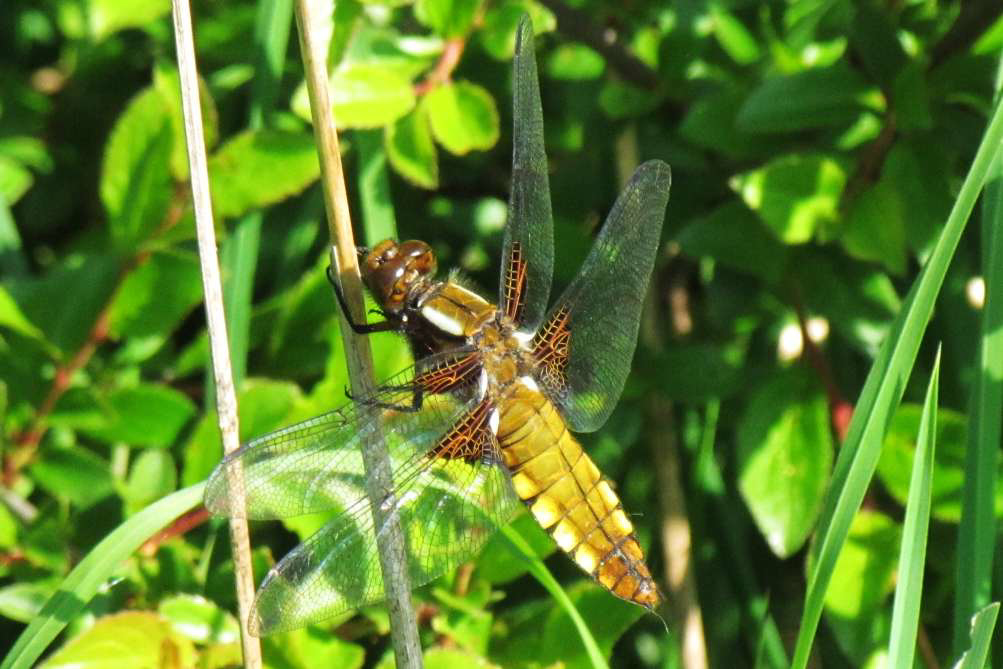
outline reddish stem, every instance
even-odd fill
[[[155,555],[161,544],[175,537],[181,536],[205,522],[210,517],[206,507],[201,507],[189,512],[176,519],[172,524],[151,537],[139,549],[140,554],[149,557]]]
[[[414,94],[420,97],[450,80],[453,72],[458,65],[466,44],[465,38],[450,38],[445,43],[443,51],[434,67],[423,80],[414,85]]]

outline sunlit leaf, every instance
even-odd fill
[[[392,68],[362,63],[351,63],[339,68],[332,74],[330,84],[334,118],[339,128],[370,128],[381,127],[402,117],[414,108],[416,101],[411,81]],[[304,84],[295,93],[291,102],[293,111],[304,119],[311,120],[308,92]]]
[[[117,121],[106,146],[101,174],[100,193],[108,218],[108,225],[117,244],[124,249],[132,248],[159,226],[163,225],[171,193],[171,179],[169,166],[173,145],[173,137],[168,106],[162,95],[152,88],[148,88],[135,96]]]
[[[788,244],[806,243],[839,220],[838,209],[840,196],[847,178],[844,169],[834,160],[825,156],[792,154],[775,159],[764,167],[746,173],[735,179],[734,186],[745,202],[780,240]]]
[[[316,179],[320,171],[313,136],[306,133],[262,130],[244,132],[225,142],[209,160],[209,168],[214,208],[218,216],[232,217],[280,201],[303,190]]]
[[[781,558],[790,556],[804,544],[813,528],[820,510],[833,458],[833,448],[825,396],[802,374],[785,374],[777,377],[755,391],[738,425],[738,487],[757,525],[773,552]]]
[[[128,612],[102,618],[91,628],[73,639],[51,656],[40,666],[44,669],[156,669],[167,666],[191,666],[195,659],[194,647],[190,641],[174,633],[168,623],[155,614],[140,612]]]
[[[385,144],[387,156],[394,169],[411,182],[418,186],[432,190],[438,186],[439,171],[437,154],[428,120],[422,110],[416,110],[387,126],[385,134]]]
[[[428,116],[432,133],[438,142],[451,153],[462,155],[473,150],[485,150],[492,147],[498,140],[500,123],[495,101],[487,90],[473,83],[460,81],[437,87],[424,98],[423,107]]]

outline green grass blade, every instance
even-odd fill
[[[527,562],[529,571],[563,609],[567,614],[577,630],[594,669],[609,669],[598,644],[574,604],[557,581],[520,535],[508,525],[500,530],[503,537],[507,540],[512,551],[521,557]]]
[[[969,438],[966,456],[961,518],[959,527],[955,582],[954,617],[954,651],[959,654],[968,642],[967,620],[990,601],[996,535],[995,494],[1003,405],[1003,302],[997,292],[1003,281],[1003,155],[997,153],[986,184],[982,207],[983,235],[983,273],[986,289],[986,298],[980,326],[978,373],[975,379],[969,417]]]
[[[903,528],[903,538],[900,550],[898,580],[894,601],[889,648],[889,659],[888,666],[899,669],[912,669],[919,622],[931,505],[931,492],[933,476],[939,377],[941,356],[938,349],[923,408],[916,449]]]
[[[160,500],[128,519],[96,545],[90,552],[67,576],[57,590],[23,632],[0,665],[0,669],[29,669],[52,641],[73,618],[78,615],[100,588],[119,568],[121,563],[131,555],[148,539],[184,513],[202,503],[205,484],[201,483],[176,492]]]
[[[986,666],[991,640],[999,610],[1000,604],[996,602],[985,607],[972,617],[970,624],[971,645],[954,666],[957,669],[982,669]]]
[[[995,154],[1003,136],[1003,105],[998,104],[946,223],[928,260],[907,297],[887,339],[883,344],[872,366],[854,411],[847,435],[837,461],[819,524],[819,537],[809,579],[801,625],[798,634],[792,666],[801,669],[806,666],[823,609],[825,595],[839,554],[845,542],[853,518],[859,508],[876,468],[886,427],[901,398],[950,261],[986,178]]]

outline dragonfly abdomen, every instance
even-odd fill
[[[614,489],[567,429],[556,409],[544,395],[521,385],[501,406],[497,435],[504,462],[511,473],[514,489],[538,522],[570,557],[599,584],[617,596],[652,609],[659,603],[658,591],[644,562],[643,552]]]

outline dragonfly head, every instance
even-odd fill
[[[436,274],[437,262],[433,251],[425,242],[414,240],[398,242],[390,238],[377,244],[362,257],[361,269],[363,281],[384,310],[390,312],[398,312],[403,309],[406,301],[413,288]]]

